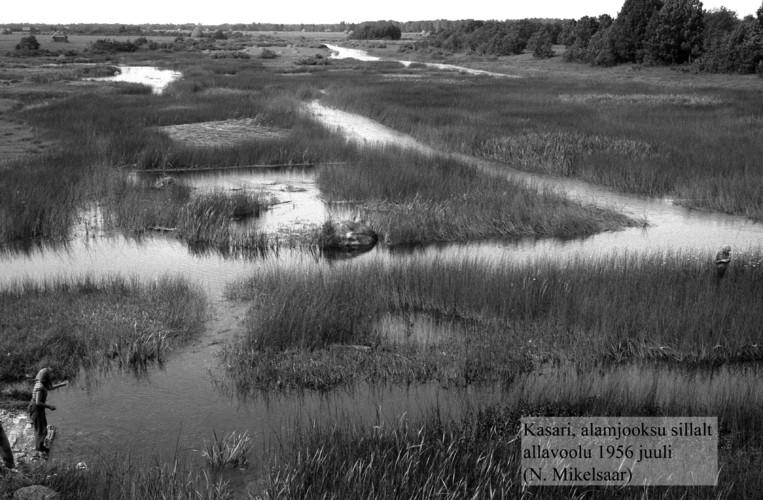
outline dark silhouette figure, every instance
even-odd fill
[[[15,469],[15,464],[10,443],[4,430],[0,422],[0,457],[3,461],[5,465],[8,469]]]
[[[52,384],[52,377],[53,371],[49,368],[43,368],[38,373],[35,380],[35,385],[33,389],[32,400],[29,406],[29,411],[35,433],[35,451],[49,452],[48,448],[44,446],[48,425],[45,410],[48,409],[55,412],[56,406],[46,403],[48,391],[67,385],[66,381],[59,384]]]
[[[714,262],[716,266],[717,272],[717,279],[719,280],[723,278],[729,265],[730,261],[730,257],[731,247],[728,245],[726,245],[716,254]]]

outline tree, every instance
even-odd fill
[[[659,11],[663,4],[663,0],[626,0],[612,26],[611,38],[618,61],[623,62],[642,62],[644,57],[644,41],[647,28],[654,14]]]
[[[731,33],[735,28],[739,22],[736,12],[729,10],[724,7],[723,7],[705,12],[704,20],[705,28],[705,39],[711,39]]]
[[[542,59],[553,57],[554,53],[552,49],[552,37],[548,30],[544,27],[533,34],[528,42],[528,48],[533,51],[533,58]]]
[[[590,64],[598,66],[611,66],[615,65],[617,61],[612,40],[612,28],[611,27],[599,31],[592,36],[589,42],[587,50],[587,59]]]
[[[34,34],[21,38],[20,42],[15,46],[15,50],[21,52],[34,52],[40,49],[40,45]]]
[[[654,61],[672,64],[678,64],[690,62],[701,54],[704,30],[704,12],[701,0],[666,0],[665,4],[652,18],[647,28],[646,37],[644,44],[645,50]]]

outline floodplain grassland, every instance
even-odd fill
[[[478,155],[522,169],[576,177],[627,192],[671,196],[687,206],[732,213],[763,220],[762,176],[755,166],[763,139],[759,122],[762,109],[758,98],[761,82],[740,77],[747,85],[700,84],[689,77],[666,82],[617,79],[558,77],[553,72],[516,79],[469,76],[429,69],[398,70],[420,78],[379,79],[360,74],[328,89],[324,103],[367,116],[404,133],[408,133],[436,149]]]
[[[205,318],[206,298],[203,292],[183,278],[163,277],[150,284],[143,284],[136,280],[113,275],[109,278],[97,279],[87,277],[75,279],[61,279],[43,283],[19,283],[0,292],[0,348],[4,354],[0,374],[0,382],[22,381],[43,366],[51,366],[61,378],[76,376],[81,368],[92,369],[113,366],[136,370],[145,369],[149,363],[161,361],[177,344],[185,342],[198,333]]]

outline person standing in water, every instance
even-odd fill
[[[714,262],[716,266],[717,272],[717,279],[719,280],[723,278],[730,262],[730,258],[731,246],[726,245],[716,254]]]
[[[44,442],[47,435],[47,420],[45,410],[48,409],[55,412],[56,406],[46,403],[48,392],[67,385],[67,381],[57,384],[52,384],[52,377],[53,373],[50,368],[43,368],[38,373],[36,377],[32,395],[32,400],[29,406],[29,411],[35,433],[35,451],[49,452],[48,448],[44,446]]]

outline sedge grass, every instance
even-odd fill
[[[206,300],[202,292],[182,278],[164,277],[151,284],[143,284],[134,279],[114,276],[98,280],[87,277],[73,280],[61,280],[37,284],[21,283],[0,292],[0,309],[3,320],[0,326],[0,345],[5,358],[0,371],[0,381],[20,380],[42,366],[51,366],[63,377],[75,376],[81,368],[108,367],[115,364],[126,369],[144,369],[149,363],[161,361],[174,346],[187,340],[196,333],[205,317]]]
[[[228,482],[211,474],[199,465],[177,456],[168,461],[159,458],[147,459],[136,459],[128,454],[116,452],[109,456],[97,456],[83,468],[64,462],[46,462],[40,465],[22,465],[19,470],[24,474],[7,474],[0,477],[0,491],[9,493],[31,484],[43,485],[57,492],[61,498],[81,499],[90,498],[106,498],[118,500],[161,500],[169,498],[187,500],[227,500],[236,498]]]
[[[561,79],[542,77],[513,80],[471,78],[469,85],[438,85],[435,75],[425,81],[384,81],[375,74],[350,75],[344,82],[333,82],[332,89],[323,99],[333,106],[362,114],[408,134],[437,149],[490,157],[518,168],[573,176],[628,192],[655,195],[670,195],[689,206],[763,218],[763,204],[759,195],[760,176],[753,167],[755,158],[760,157],[760,127],[742,126],[760,114],[760,103],[754,89],[738,89],[682,87],[598,79]]]
[[[541,498],[730,498],[747,498],[763,485],[763,477],[758,473],[762,446],[759,420],[756,416],[762,393],[754,387],[758,372],[744,373],[737,369],[691,372],[662,367],[621,367],[601,370],[551,369],[518,377],[502,392],[501,401],[468,408],[461,414],[452,415],[439,405],[416,418],[402,417],[396,421],[352,422],[298,428],[272,467],[266,492],[270,498],[516,498],[526,495]],[[577,417],[584,416],[717,416],[719,424],[719,484],[715,487],[558,487],[548,486],[526,489],[521,486],[520,466],[521,456],[520,417],[527,416]]]
[[[472,166],[456,158],[436,158],[424,154],[389,147],[376,150],[364,150],[352,165],[322,167],[318,174],[318,184],[327,200],[354,204],[361,217],[389,244],[452,241],[523,236],[566,236],[597,233],[639,223],[614,212],[572,202],[552,193],[537,191],[522,184],[501,178],[489,178]]]
[[[506,380],[517,374],[546,363],[594,366],[598,363],[657,361],[677,366],[702,366],[754,362],[763,359],[761,331],[761,255],[752,253],[737,258],[725,279],[718,281],[711,261],[678,254],[656,254],[644,256],[607,256],[596,259],[580,259],[565,265],[544,261],[527,266],[515,263],[486,264],[475,259],[462,262],[416,259],[400,263],[357,262],[329,268],[318,265],[290,268],[274,265],[257,268],[251,277],[228,288],[231,297],[253,301],[247,320],[247,335],[224,353],[232,382],[246,391],[280,386],[326,388],[360,379],[406,382],[437,379],[459,384]],[[384,315],[422,313],[460,323],[463,332],[460,342],[445,342],[429,348],[404,351],[381,338],[377,326]],[[332,350],[334,345],[365,346],[367,351],[350,355]],[[389,362],[401,356],[409,362]]]
[[[247,464],[248,457],[253,447],[253,441],[246,430],[242,433],[230,432],[219,438],[214,430],[213,437],[210,441],[204,441],[204,446],[200,453],[211,466],[218,468],[226,466],[243,466]]]

